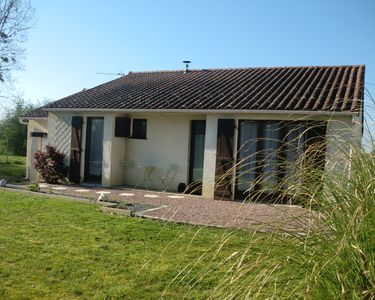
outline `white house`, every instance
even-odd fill
[[[300,140],[323,143],[324,149],[323,167],[329,168],[337,159],[349,166],[348,157],[338,157],[338,150],[348,142],[358,146],[361,142],[362,132],[364,81],[365,66],[361,65],[343,66],[283,67],[141,72],[130,72],[125,76],[90,89],[84,90],[51,103],[21,117],[21,121],[28,123],[27,164],[27,179],[38,180],[38,175],[33,167],[33,154],[47,144],[53,145],[66,154],[70,181],[77,183],[95,183],[107,186],[146,184],[149,188],[163,188],[163,181],[166,177],[172,182],[167,183],[169,190],[176,191],[180,183],[191,184],[206,197],[235,199],[254,189],[261,188],[271,190],[280,178],[287,176],[287,167],[282,171],[272,169],[280,151],[290,153],[284,157],[292,161],[297,159],[297,154],[305,149]],[[287,143],[291,132],[300,132],[299,144]],[[253,185],[254,180],[259,179],[263,174],[269,175],[259,184]],[[224,188],[215,183],[219,176],[225,183]],[[269,155],[255,155],[260,149]],[[307,130],[312,124],[315,130]]]

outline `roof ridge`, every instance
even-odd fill
[[[224,68],[211,68],[193,69],[189,69],[188,72],[206,71],[233,70],[246,70],[255,69],[253,70],[260,69],[284,69],[288,68],[292,69],[299,68],[329,68],[352,67],[365,67],[365,64],[344,64],[342,65],[318,65],[296,66],[276,66],[260,67],[262,66],[256,67],[234,67],[228,68],[222,67]],[[171,70],[165,69],[167,70],[161,70],[129,71],[125,76],[132,74],[157,73],[161,73],[186,72],[184,69],[177,69]]]

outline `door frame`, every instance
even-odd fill
[[[203,176],[202,177],[202,181],[195,184],[194,183],[192,176],[193,176],[193,163],[194,155],[193,151],[195,144],[194,138],[195,134],[194,135],[195,131],[193,132],[194,128],[193,124],[196,123],[200,123],[204,124],[204,135],[206,139],[206,120],[191,120],[190,123],[190,137],[189,154],[189,158],[188,179],[188,187],[192,189],[192,193],[195,194],[201,194],[202,190]],[[197,191],[196,189],[196,184],[198,187]],[[204,151],[203,153],[203,160],[204,158]]]
[[[278,123],[283,124],[278,127],[279,135],[277,143],[277,152],[276,156],[282,158],[280,159],[285,159],[285,154],[283,140],[284,142],[285,130],[285,124],[289,121],[277,120],[259,120],[239,119],[238,122],[238,137],[236,141],[237,149],[240,149],[241,147],[239,138],[241,133],[241,122],[252,121],[257,122],[256,145],[256,166],[254,171],[255,173],[255,180],[256,184],[253,191],[246,193],[238,190],[238,184],[237,169],[235,176],[235,185],[234,189],[235,191],[234,195],[235,199],[242,200],[250,195],[255,195],[258,200],[262,201],[263,199],[267,199],[270,195],[270,193],[261,192],[260,179],[263,174],[264,160],[263,155],[265,149],[263,147],[263,142],[265,138],[265,127],[266,123]],[[279,163],[277,167],[278,171],[278,183],[283,177],[283,172],[281,171],[282,165]],[[237,151],[235,156],[236,164],[239,160],[239,152]]]
[[[235,165],[236,161],[235,156],[235,152],[237,148],[235,145],[236,143],[236,131],[237,123],[236,118],[231,118],[218,118],[217,123],[217,131],[215,168],[214,199],[221,200],[234,200],[233,187],[234,181],[233,172],[226,172],[232,169]],[[223,157],[219,150],[223,150],[223,146],[225,148],[224,155],[228,155]],[[220,175],[220,179],[221,177],[219,184],[216,182]],[[222,143],[224,140],[224,144]]]
[[[83,116],[73,116],[71,122],[71,133],[70,154],[69,177],[69,181],[73,182],[77,184],[81,182],[82,176],[81,166],[82,160],[82,140],[83,132],[82,128],[83,124]]]
[[[97,183],[101,184],[102,180],[102,171],[101,169],[101,174],[97,176],[89,174],[89,158],[90,152],[91,132],[91,121],[94,119],[99,119],[103,120],[103,130],[104,128],[104,117],[96,116],[90,116],[86,118],[86,126],[85,143],[85,147],[84,168],[84,182],[89,183]],[[103,154],[103,139],[102,141],[102,156]]]

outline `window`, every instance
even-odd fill
[[[133,119],[132,126],[132,138],[141,139],[146,139],[147,125],[147,120],[145,119]]]

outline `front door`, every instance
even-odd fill
[[[205,138],[206,122],[205,120],[192,120],[191,123],[191,130],[190,153],[189,183],[188,192],[196,194],[201,194],[202,190],[203,167]]]
[[[102,173],[103,146],[103,129],[104,119],[100,117],[88,117],[87,120],[86,143],[85,158],[85,181],[92,183],[101,183]]]

